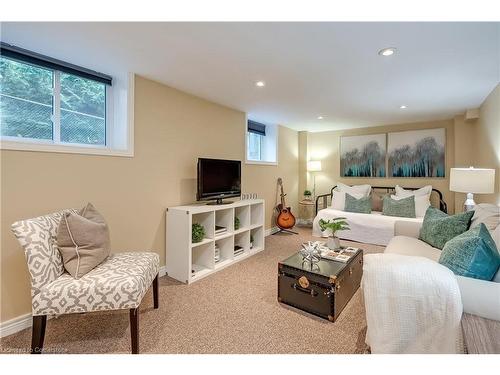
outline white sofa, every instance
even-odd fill
[[[488,281],[459,276],[455,276],[459,287],[463,306],[463,312],[475,315],[485,318],[500,321],[500,269],[492,281]],[[397,221],[395,224],[395,236],[389,243],[386,248],[384,253],[389,254],[395,254],[424,257],[437,262],[441,254],[441,250],[433,247],[426,243],[418,239],[421,223],[405,221]],[[498,246],[500,249],[500,225],[492,234]]]

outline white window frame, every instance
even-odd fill
[[[279,133],[279,126],[274,124],[266,124],[266,136],[262,138],[261,147],[261,159],[264,159],[259,161],[248,159],[248,116],[245,120],[245,164],[254,165],[259,165],[278,166],[278,155]]]
[[[128,157],[134,157],[134,85],[135,77],[133,73],[129,73],[114,77],[113,86],[106,85],[106,123],[105,145],[89,145],[85,144],[60,142],[60,85],[54,83],[54,111],[53,128],[53,139],[49,140],[6,136],[0,136],[0,149],[4,150],[27,151],[83,154]],[[60,71],[54,69],[54,81],[60,80]],[[114,122],[119,118],[119,124]]]

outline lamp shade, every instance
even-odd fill
[[[469,168],[451,168],[450,177],[450,190],[456,192],[468,193],[487,194],[494,193],[495,169],[491,169],[475,168],[471,167]]]
[[[307,166],[307,171],[311,172],[320,171],[322,170],[321,161],[308,161]]]

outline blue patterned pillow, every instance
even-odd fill
[[[393,199],[387,194],[383,199],[383,210],[382,214],[388,216],[414,218],[416,217],[415,206],[415,196],[411,196],[406,198],[398,199],[400,200]]]
[[[367,214],[371,213],[371,204],[372,199],[371,196],[359,198],[359,199],[356,198],[347,193],[346,192],[345,201],[345,206],[344,210],[347,212],[362,213],[367,213]]]
[[[439,262],[447,267],[457,275],[480,279],[489,281],[493,279],[500,266],[500,255],[494,241],[485,225],[482,222],[480,225],[455,237],[447,242],[443,248]]]
[[[420,232],[419,239],[436,248],[442,249],[446,243],[453,238],[463,233],[469,229],[472,217],[473,217],[475,211],[470,211],[454,215],[451,216],[433,207],[429,207],[426,212]]]

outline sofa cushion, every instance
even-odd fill
[[[73,213],[66,213],[60,221],[57,233],[57,244],[61,253],[65,269],[75,278],[80,278],[91,270],[107,258],[110,252],[110,243],[108,227],[104,219],[90,202],[77,214]]]
[[[372,211],[375,211],[382,212],[383,208],[383,199],[386,194],[379,194],[374,191],[373,190],[370,196],[371,196],[372,205],[371,207]]]
[[[419,196],[415,195],[414,197],[415,201],[415,216],[418,217],[424,217],[426,212],[427,208],[431,206],[430,200],[429,200],[428,196],[424,195]],[[392,200],[400,200],[408,198],[409,197],[403,197],[395,195],[391,195]]]
[[[389,196],[385,196],[383,200],[383,215],[401,217],[416,218],[415,209],[415,197],[413,196],[408,197],[397,200],[398,199],[393,199]]]
[[[338,191],[334,190],[332,194],[332,203],[331,207],[336,210],[341,210],[341,211],[345,210],[345,208],[346,192]],[[365,195],[358,193],[349,193],[351,196],[357,199],[361,198]]]
[[[364,196],[369,196],[369,195],[371,191],[371,185],[367,184],[361,185],[354,185],[350,186],[339,182],[338,184],[337,182],[337,189],[342,192],[352,194],[350,195],[357,194],[361,194]]]
[[[53,282],[41,288],[40,293],[34,296],[32,304],[33,315],[53,315],[88,312],[103,310],[129,309],[138,307],[156,275],[159,271],[159,254],[148,252],[130,252],[109,255],[108,259],[77,280],[67,273],[63,274]]]
[[[500,255],[492,238],[488,230],[482,222],[480,225],[465,232],[448,241],[443,248],[442,253],[438,262],[452,270],[456,275],[491,281],[500,267]]]
[[[417,196],[427,196],[430,200],[430,196],[432,192],[432,185],[428,185],[416,190],[407,190],[403,188],[398,185],[396,185],[395,190],[396,195],[400,197],[408,197],[412,195]]]
[[[404,236],[395,236],[389,243],[385,249],[384,253],[391,253],[403,255],[414,256],[421,256],[432,260],[437,262],[439,259],[441,254],[441,250],[437,249],[422,241],[416,238]]]
[[[474,211],[465,212],[451,216],[433,207],[429,207],[426,212],[423,222],[419,237],[422,241],[426,242],[432,246],[437,248],[442,249],[447,241],[463,233],[469,229],[471,219],[474,213]]]
[[[354,197],[348,193],[346,193],[345,198],[345,206],[344,210],[348,212],[360,213],[364,213],[368,214],[371,213],[371,196],[366,197],[362,197],[358,198]]]

